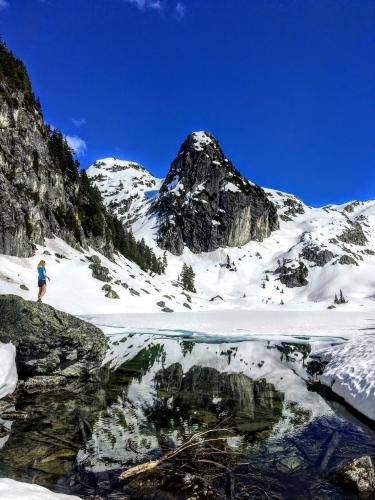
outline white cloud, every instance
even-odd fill
[[[85,118],[72,118],[72,120],[73,124],[77,127],[80,127],[86,124],[87,123]]]
[[[139,10],[156,10],[160,11],[164,9],[164,1],[162,0],[124,0],[131,4],[136,6]]]
[[[176,4],[175,11],[175,15],[177,19],[177,20],[181,20],[185,17],[186,11],[186,7],[183,3],[179,2]]]
[[[0,0],[0,10],[7,8],[9,5],[8,1],[6,0]]]
[[[87,146],[86,141],[81,138],[77,136],[71,136],[67,135],[66,138],[68,144],[78,157],[79,156],[84,156],[87,150]]]

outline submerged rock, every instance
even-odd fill
[[[100,367],[108,345],[107,340],[102,331],[93,325],[64,312],[59,311],[48,305],[24,300],[18,296],[10,295],[0,295],[0,341],[6,343],[11,341],[16,348],[16,360],[19,377],[23,378],[41,375],[54,375],[62,373],[67,376],[81,377]],[[69,373],[68,369],[74,366],[74,370]]]
[[[370,457],[368,456],[363,456],[346,463],[333,477],[334,482],[338,483],[342,488],[352,492],[360,494],[361,498],[375,498],[375,468]]]

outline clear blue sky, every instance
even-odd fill
[[[375,0],[180,0],[0,0],[0,31],[11,49],[26,63],[36,94],[40,97],[46,120],[70,136],[77,136],[86,142],[87,150],[79,158],[84,168],[99,157],[111,156],[138,161],[159,176],[164,176],[186,134],[194,130],[210,130],[220,141],[226,153],[242,173],[258,184],[295,193],[312,205],[375,197]]]

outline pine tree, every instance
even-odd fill
[[[168,265],[166,252],[165,250],[163,254],[162,267],[162,271],[164,274],[166,270]]]
[[[262,285],[261,285],[263,289],[266,287],[265,282],[262,282]]]
[[[266,281],[269,281],[269,277],[267,273],[266,275],[266,279],[265,277]]]
[[[339,304],[339,300],[337,296],[337,294],[335,294],[334,302],[335,304]]]
[[[280,304],[280,305],[284,305],[283,299],[281,299]]]
[[[226,268],[229,269],[231,267],[229,255],[227,255],[227,259]]]
[[[185,264],[184,264],[181,272],[180,279],[181,282],[184,289],[185,290],[194,293],[196,292],[194,281],[195,279],[195,274],[192,267]]]
[[[347,302],[345,298],[341,289],[340,290],[340,296],[339,303],[341,304],[345,304]]]

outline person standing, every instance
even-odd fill
[[[39,263],[37,268],[38,272],[38,285],[39,289],[38,296],[38,302],[41,302],[42,297],[45,295],[46,291],[46,282],[47,278],[50,282],[50,278],[46,275],[45,261],[43,260],[42,259]]]

